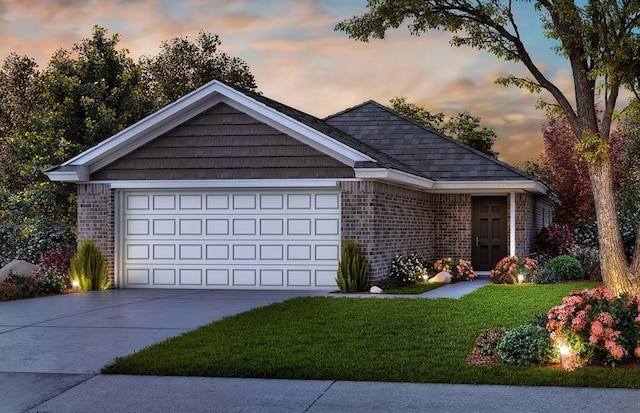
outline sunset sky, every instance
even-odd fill
[[[503,62],[486,53],[467,48],[454,48],[449,45],[450,34],[430,32],[419,37],[410,36],[405,27],[388,33],[387,39],[360,43],[333,29],[337,22],[365,11],[366,0],[31,0],[0,0],[0,57],[4,58],[14,51],[32,57],[44,68],[55,50],[61,48],[70,50],[73,44],[89,36],[94,25],[106,27],[109,35],[119,33],[122,47],[129,49],[132,58],[158,55],[160,42],[180,35],[195,39],[201,30],[220,35],[223,51],[246,61],[255,77],[260,91],[266,96],[316,116],[323,117],[371,99],[386,105],[392,97],[403,96],[436,112],[452,116],[464,110],[482,117],[482,124],[496,131],[499,136],[494,149],[500,153],[500,159],[513,164],[536,158],[542,149],[541,127],[545,120],[544,113],[533,108],[540,96],[514,88],[506,88],[494,84],[494,79],[507,74],[524,75],[524,69],[518,64]],[[549,50],[552,44],[541,35],[539,23],[530,1],[521,4],[521,29],[530,41],[534,58],[541,62],[546,75],[567,91],[571,92],[568,65]]]

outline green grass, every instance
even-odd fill
[[[592,288],[594,283],[512,286],[490,285],[460,299],[421,299],[395,298],[371,300],[342,297],[310,297],[296,298],[224,319],[117,360],[102,373],[125,374],[317,379],[366,381],[465,383],[607,387],[640,387],[640,369],[617,369],[588,367],[571,372],[549,367],[471,366],[465,361],[473,347],[475,337],[488,327],[501,326],[510,328],[526,322],[537,312],[545,312],[556,304],[572,289]]]
[[[383,294],[420,294],[441,287],[447,284],[443,282],[434,282],[432,283],[418,283],[401,287],[383,290]]]

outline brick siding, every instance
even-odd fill
[[[441,258],[448,257],[471,260],[472,216],[472,203],[470,194],[435,194],[433,197],[433,214],[432,230],[433,238],[432,243],[434,247],[433,255],[430,259],[434,261]]]
[[[109,184],[82,183],[77,185],[78,201],[77,199],[78,244],[84,240],[94,240],[97,246],[104,256],[107,263],[107,277],[114,278],[114,241],[115,237],[114,232],[115,215],[114,214],[114,195]]]
[[[355,182],[340,182],[342,193],[342,238],[356,240],[363,249],[372,269],[371,277],[372,281],[387,277],[392,258],[397,254],[419,253],[427,258],[432,256],[432,244],[430,235],[432,215],[431,208],[431,195],[421,192],[382,183],[369,181]]]

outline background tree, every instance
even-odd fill
[[[119,48],[119,35],[108,36],[106,29],[95,25],[91,36],[73,45],[72,50],[59,49],[51,58],[45,71],[40,71],[35,61],[29,57],[12,54],[6,58],[0,72],[0,261],[0,265],[18,257],[35,262],[41,252],[60,247],[75,248],[76,185],[48,181],[42,170],[65,161],[134,123],[169,101],[165,93],[173,79],[189,79],[186,83],[172,85],[170,98],[175,99],[215,77],[232,82],[239,82],[241,86],[255,88],[253,77],[243,61],[216,52],[219,41],[216,35],[201,33],[197,45],[191,45],[184,39],[165,42],[163,52],[158,58],[147,59],[145,65],[136,63],[130,58],[128,50]],[[144,69],[165,68],[174,78],[164,78]],[[156,83],[153,88],[148,84],[150,78]]]
[[[216,78],[239,86],[252,91],[257,88],[254,77],[248,66],[242,59],[230,56],[220,51],[219,47],[222,43],[217,35],[202,31],[193,43],[186,37],[177,37],[161,43],[161,53],[154,57],[144,57],[139,60],[144,74],[144,81],[162,106],[173,101],[207,83]]]
[[[390,107],[395,111],[406,117],[438,131],[492,157],[496,158],[498,154],[492,150],[493,145],[496,139],[496,132],[480,125],[481,118],[473,115],[467,112],[461,112],[455,117],[450,118],[446,120],[442,112],[431,114],[426,108],[407,101],[405,97],[398,97],[390,99]]]
[[[548,113],[547,122],[542,129],[544,149],[540,162],[540,168],[539,176],[553,191],[561,202],[554,208],[554,220],[567,225],[577,231],[581,225],[595,223],[596,219],[595,206],[591,184],[587,168],[587,161],[574,148],[576,140],[566,117]],[[626,134],[618,128],[613,128],[610,137],[611,150],[609,154],[613,170],[613,189],[618,192],[623,174],[622,161],[623,153],[628,140]]]
[[[411,33],[417,35],[434,28],[454,33],[451,42],[453,46],[469,46],[487,51],[502,59],[522,63],[533,77],[529,78],[510,76],[498,80],[500,84],[517,86],[535,92],[548,91],[555,100],[554,106],[563,113],[575,137],[577,148],[586,161],[590,180],[593,190],[598,225],[601,265],[604,283],[617,292],[640,291],[640,248],[636,248],[631,263],[626,259],[617,218],[611,159],[610,134],[615,109],[621,87],[635,89],[640,83],[637,78],[640,73],[640,2],[608,0],[594,0],[578,3],[568,0],[540,0],[534,3],[493,0],[480,2],[471,0],[452,1],[448,0],[368,0],[367,12],[339,23],[335,28],[345,31],[350,37],[364,41],[374,38],[384,39],[387,29],[397,29],[406,19]],[[524,20],[534,13],[540,16],[542,29],[541,34],[556,41],[558,45],[553,49],[570,63],[575,97],[573,101],[544,74],[542,67],[534,62],[522,37],[513,7],[514,3],[521,7],[531,7],[531,13],[522,13]],[[601,93],[604,107],[599,123],[597,104]],[[551,104],[541,102],[543,107]]]

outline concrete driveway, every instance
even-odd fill
[[[26,411],[94,377],[103,367],[119,356],[124,356],[172,336],[178,335],[214,320],[300,295],[324,295],[323,291],[250,291],[228,290],[166,290],[120,289],[107,291],[61,295],[0,303],[0,412],[15,412]]]
[[[247,291],[111,290],[106,292],[72,294],[0,303],[0,412],[92,413],[191,412],[331,413],[336,412],[368,413],[373,411],[411,413],[434,412],[539,412],[560,411],[567,413],[604,412],[637,412],[640,401],[640,390],[542,387],[355,382],[328,380],[277,380],[226,378],[99,375],[100,369],[114,359],[223,317],[297,296],[326,295],[321,291]],[[468,292],[469,286],[460,283],[442,288],[439,296],[452,298]]]

